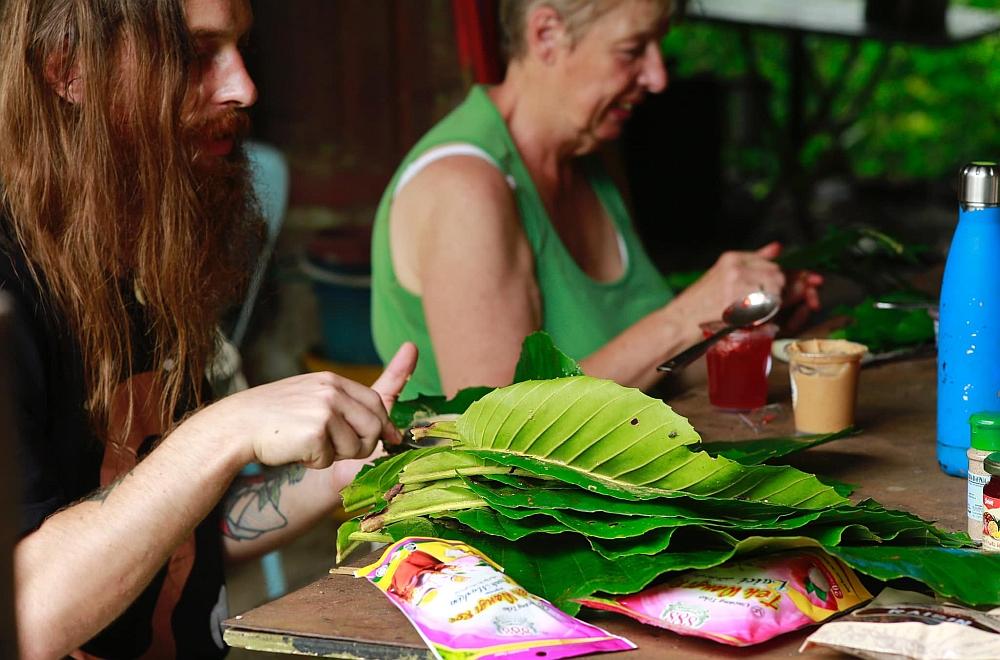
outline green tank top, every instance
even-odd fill
[[[641,246],[619,192],[595,157],[587,163],[592,187],[616,227],[624,245],[625,271],[621,279],[609,283],[597,282],[580,269],[552,225],[540,197],[503,120],[483,86],[475,86],[461,105],[426,134],[406,156],[382,197],[375,219],[372,246],[372,327],[375,346],[383,362],[389,360],[404,341],[415,341],[420,353],[417,368],[400,397],[404,399],[421,394],[441,394],[442,390],[433,347],[429,336],[421,298],[404,288],[396,277],[390,252],[389,213],[400,176],[412,162],[431,149],[444,144],[466,143],[484,150],[515,186],[513,191],[526,235],[535,256],[535,269],[542,301],[542,328],[562,351],[577,361],[589,356],[641,318],[667,303],[673,295]]]

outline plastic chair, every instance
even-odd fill
[[[229,340],[239,349],[245,336],[268,262],[272,253],[286,213],[288,201],[290,181],[289,169],[286,160],[280,151],[272,146],[257,142],[248,141],[244,147],[250,163],[253,187],[258,199],[262,214],[267,224],[267,238],[254,272],[243,304]]]
[[[247,293],[228,341],[238,350],[245,337],[263,278],[286,213],[289,191],[289,170],[286,159],[278,149],[260,142],[247,141],[245,148],[250,164],[253,187],[263,216],[267,224],[267,237],[250,282]],[[288,590],[279,551],[274,551],[261,558],[261,565],[263,570],[268,598],[273,599],[282,595]],[[251,464],[244,469],[244,475],[260,474],[261,465]]]

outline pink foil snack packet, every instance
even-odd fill
[[[567,658],[592,653],[636,649],[631,642],[566,614],[545,600],[529,593],[502,572],[502,568],[471,546],[455,541],[430,538],[408,537],[388,546],[378,561],[355,572],[355,577],[365,577],[388,597],[408,619],[437,658],[528,660]]]
[[[803,549],[742,560],[703,570],[688,571],[660,584],[633,595],[613,598],[588,597],[577,601],[586,606],[620,613],[647,624],[667,629],[681,634],[702,637],[734,646],[745,646],[760,643],[781,634],[820,622],[870,600],[871,596],[851,569],[842,562],[819,550]]]

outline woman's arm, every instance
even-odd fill
[[[447,157],[423,169],[401,192],[394,203],[390,223],[391,248],[398,279],[421,298],[444,392],[450,396],[463,387],[480,385],[497,386],[510,384],[523,338],[540,327],[542,304],[533,265],[534,257],[520,222],[514,198],[501,173],[493,165],[472,157]],[[726,252],[702,278],[666,306],[648,314],[580,363],[586,373],[635,387],[648,387],[660,378],[655,366],[701,339],[699,323],[719,319],[724,307],[758,289],[779,293],[785,278],[772,260],[781,249],[773,243],[755,252]]]
[[[624,385],[643,388],[653,385],[663,375],[656,371],[656,366],[702,339],[700,323],[720,319],[722,312],[727,306],[754,291],[761,290],[779,294],[785,285],[785,278],[780,269],[772,260],[779,254],[780,245],[772,243],[754,252],[725,252],[706,274],[664,307],[654,311],[627,329],[599,350],[582,361],[581,365],[586,374],[611,379]]]
[[[541,302],[535,275],[533,253],[522,228],[512,192],[502,174],[495,167],[479,158],[455,156],[439,160],[420,172],[397,196],[390,217],[391,248],[398,279],[421,298],[444,392],[449,396],[465,386],[510,384],[524,337],[541,327]]]

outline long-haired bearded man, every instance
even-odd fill
[[[18,640],[23,657],[215,657],[225,654],[218,622],[226,616],[223,562],[258,556],[307,528],[337,505],[339,491],[381,441],[400,441],[386,411],[414,367],[416,349],[405,345],[372,389],[329,373],[304,375],[251,389],[208,405],[203,373],[214,351],[219,315],[239,298],[260,244],[262,225],[256,213],[240,141],[247,129],[245,110],[257,97],[239,49],[253,21],[247,0],[5,0],[0,26],[0,285],[13,295],[20,320],[15,339],[14,385],[17,455],[23,486],[21,533],[14,550]],[[251,461],[273,467],[254,481],[239,475]]]

